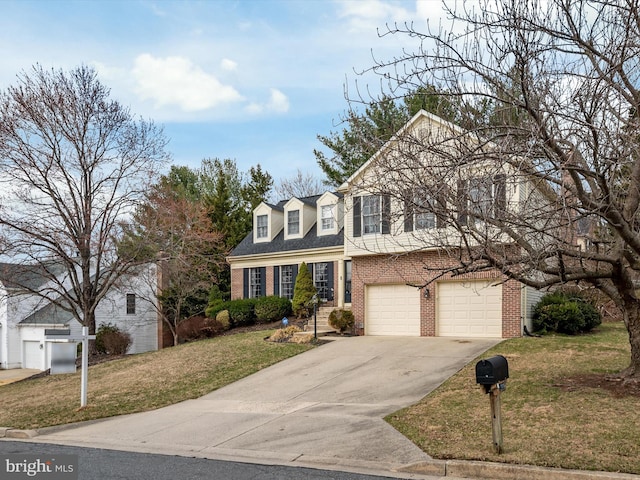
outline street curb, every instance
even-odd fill
[[[472,478],[498,480],[511,480],[515,478],[521,480],[640,480],[640,475],[610,472],[577,470],[510,464],[491,462],[452,460],[434,460],[404,466],[397,470],[398,472],[461,478]]]
[[[36,430],[24,430],[14,429],[6,427],[0,427],[0,438],[17,439],[31,439],[39,435]]]

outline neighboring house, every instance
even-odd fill
[[[302,198],[294,198],[271,205],[263,202],[253,211],[253,229],[231,253],[227,259],[231,267],[231,298],[254,298],[267,295],[277,295],[291,299],[300,263],[305,262],[310,269],[315,286],[324,305],[342,307],[351,303],[351,263],[344,257],[343,234],[343,223],[344,211],[342,194],[327,192],[321,195]]]
[[[51,362],[51,341],[46,338],[45,331],[52,329],[69,329],[72,336],[80,336],[82,327],[79,322],[68,312],[34,294],[25,294],[18,291],[18,285],[26,286],[34,290],[46,289],[50,280],[39,273],[37,268],[26,269],[20,265],[1,263],[0,268],[0,369],[31,368],[42,370],[50,368]],[[131,335],[132,344],[127,353],[139,353],[158,349],[161,336],[162,326],[155,303],[157,279],[156,267],[153,263],[140,267],[138,274],[121,277],[117,287],[112,288],[101,301],[96,311],[96,325],[98,329],[101,324],[112,324]]]

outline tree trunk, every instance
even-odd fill
[[[631,350],[630,365],[620,373],[621,378],[629,379],[640,380],[640,300],[634,298],[626,302],[625,301],[623,315],[625,324],[627,328]]]

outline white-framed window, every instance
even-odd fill
[[[259,215],[256,220],[257,226],[257,238],[267,238],[268,234],[268,215]]]
[[[287,231],[289,235],[294,235],[299,234],[300,230],[300,210],[292,210],[287,212]]]
[[[313,263],[313,281],[318,293],[318,297],[325,302],[329,297],[329,291],[328,264],[323,262],[318,263]]]
[[[414,224],[416,230],[425,229],[432,229],[436,227],[436,216],[434,212],[434,203],[431,197],[423,190],[419,189],[414,196],[414,203],[415,207],[414,212]]]
[[[362,197],[362,228],[363,234],[372,234],[381,232],[382,215],[381,204],[381,196],[375,195],[370,195]]]
[[[134,294],[126,294],[126,312],[128,315],[132,315],[136,314],[136,295]]]
[[[259,298],[262,293],[262,277],[260,268],[249,268],[249,298]]]
[[[321,230],[333,230],[335,223],[333,209],[333,205],[323,205],[321,208]]]
[[[293,265],[285,265],[280,268],[280,296],[291,300],[293,297],[294,288],[293,277]]]
[[[467,223],[470,221],[477,222],[492,218],[500,218],[505,215],[506,207],[506,177],[502,174],[492,176],[479,176],[461,180],[459,181],[459,220],[463,223]],[[460,186],[463,188],[460,192]]]

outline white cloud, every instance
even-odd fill
[[[136,92],[144,100],[151,100],[155,102],[156,107],[177,106],[184,111],[190,112],[210,109],[225,104],[244,100],[234,87],[222,84],[214,75],[207,73],[188,59],[183,57],[176,57],[156,58],[149,54],[142,54],[137,57],[132,73],[136,81]]]
[[[274,88],[270,89],[271,93],[269,99],[266,103],[251,103],[246,107],[246,111],[251,114],[258,114],[271,112],[272,113],[285,113],[289,111],[290,103],[286,95],[279,90]]]
[[[339,14],[340,18],[348,18],[352,31],[375,31],[375,29],[383,27],[385,23],[400,22],[408,21],[412,19],[412,12],[393,3],[380,0],[343,0],[340,2],[341,8]]]
[[[234,61],[226,58],[221,61],[221,67],[223,70],[230,71],[236,71],[238,64]]]

